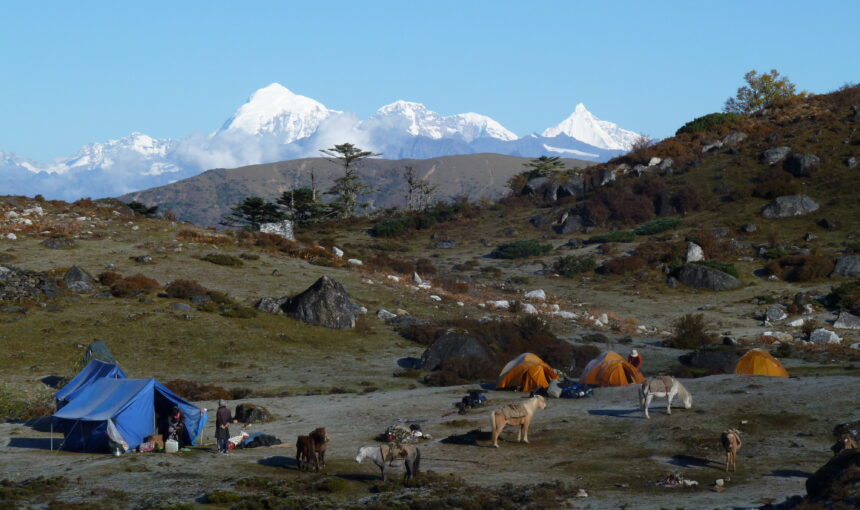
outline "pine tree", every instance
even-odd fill
[[[349,142],[319,151],[331,158],[336,158],[332,161],[342,166],[344,175],[336,179],[334,185],[324,193],[335,196],[335,200],[331,204],[339,218],[347,218],[353,216],[357,207],[367,207],[366,203],[359,202],[359,197],[370,192],[370,188],[360,180],[355,167],[357,163],[366,158],[381,155],[368,151],[363,151]]]
[[[546,176],[556,171],[560,171],[564,169],[565,165],[558,156],[546,156],[544,155],[524,163],[524,167],[528,169],[523,174],[529,179]]]
[[[221,223],[222,225],[235,227],[240,226],[246,229],[255,231],[259,230],[260,225],[264,223],[277,222],[286,219],[286,215],[277,205],[266,200],[260,197],[253,196],[244,198],[242,201],[231,209],[231,213],[225,216]]]

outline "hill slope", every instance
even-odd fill
[[[176,214],[179,219],[202,225],[215,225],[241,199],[248,196],[261,196],[271,200],[293,187],[310,186],[312,172],[318,189],[326,191],[343,171],[337,164],[323,158],[307,158],[231,169],[215,169],[175,183],[125,195],[119,198],[125,201],[138,201]],[[523,165],[529,159],[493,154],[475,154],[424,159],[407,159],[397,160],[375,159],[365,160],[358,169],[362,180],[375,190],[368,198],[375,208],[403,206],[405,202],[406,185],[401,173],[405,166],[412,166],[420,176],[439,186],[436,198],[447,199],[463,194],[473,199],[497,199],[505,193],[508,180],[514,175],[523,171]],[[568,167],[585,167],[589,162],[572,159],[564,159]]]

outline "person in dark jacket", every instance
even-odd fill
[[[642,363],[642,357],[635,348],[628,357],[627,361],[637,369],[641,371]]]
[[[228,454],[228,446],[230,434],[229,429],[229,425],[232,420],[231,414],[224,401],[225,400],[219,400],[219,406],[216,412],[216,431],[215,436],[217,441],[219,453]]]
[[[169,415],[167,421],[167,440],[174,440],[178,442],[180,447],[183,446],[184,418],[180,409],[176,406],[174,406]]]

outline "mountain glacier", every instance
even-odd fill
[[[539,135],[535,134],[519,137],[492,118],[474,112],[445,116],[431,110],[421,103],[400,100],[382,107],[363,122],[351,114],[329,108],[314,99],[294,93],[282,85],[274,83],[253,93],[218,130],[209,134],[190,135],[181,139],[157,139],[141,133],[134,133],[121,139],[85,145],[74,155],[43,164],[12,153],[0,151],[0,174],[3,178],[0,194],[41,195],[51,199],[75,200],[85,196],[96,197],[113,196],[162,185],[192,176],[212,168],[229,168],[319,155],[319,150],[339,143],[350,142],[390,159],[421,158],[488,152],[524,157],[551,155],[597,161],[605,161],[628,150],[639,135],[596,117],[580,103],[568,118]]]

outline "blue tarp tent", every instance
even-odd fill
[[[109,449],[108,434],[108,420],[112,421],[115,428],[130,449],[137,447],[150,434],[156,433],[174,406],[179,407],[185,418],[185,443],[195,444],[208,419],[205,411],[177,396],[155,379],[116,379],[100,378],[77,394],[73,400],[53,415],[56,425],[65,435],[63,448],[72,450],[93,451],[105,451]]]
[[[121,379],[128,378],[122,370],[117,364],[105,362],[93,359],[89,362],[86,367],[65,385],[55,396],[56,407],[58,411],[82,391],[99,379],[104,378]]]

